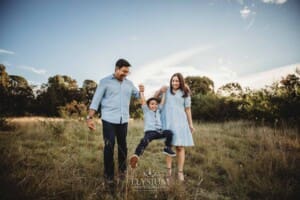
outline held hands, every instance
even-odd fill
[[[144,92],[144,85],[143,84],[139,84],[138,86],[139,88],[139,92]]]
[[[162,86],[160,90],[161,93],[165,93],[167,91],[168,87],[169,86]]]

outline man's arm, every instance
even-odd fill
[[[104,81],[100,81],[93,96],[92,101],[89,108],[93,110],[98,110],[98,108],[101,102],[104,95],[106,89],[105,88],[105,83]],[[92,115],[91,117],[93,117]]]
[[[132,82],[133,89],[132,94],[132,96],[135,96],[133,97],[137,99],[142,98],[140,96],[140,92],[144,92],[144,86],[145,85],[141,84],[138,85],[139,91],[133,84]]]
[[[97,87],[91,103],[88,114],[86,119],[87,121],[88,128],[91,130],[95,130],[95,125],[93,120],[92,120],[94,115],[98,109],[99,106],[102,100],[103,96],[105,92],[105,90],[103,82],[100,81],[100,82]]]
[[[96,129],[95,126],[93,119],[93,117],[96,111],[92,109],[89,109],[88,115],[86,121],[89,129],[92,130],[92,131]]]
[[[146,100],[145,99],[144,92],[140,92],[140,100],[142,105],[146,105]]]

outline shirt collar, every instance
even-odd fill
[[[118,80],[119,82],[119,80],[115,78],[114,74],[115,73],[111,74],[110,78],[113,79]],[[123,81],[126,80],[127,80],[126,76],[123,80]]]

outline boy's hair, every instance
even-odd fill
[[[122,59],[120,59],[116,62],[115,66],[120,69],[120,68],[125,66],[126,67],[130,67],[131,66],[129,62],[127,60],[120,58]]]
[[[160,102],[158,98],[153,97],[149,98],[146,102],[148,107],[150,103],[150,102],[154,100],[155,101],[159,104],[159,102]]]

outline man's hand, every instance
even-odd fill
[[[89,129],[92,131],[96,130],[96,128],[93,120],[91,119],[87,119],[86,121]]]
[[[139,84],[138,86],[139,88],[139,92],[144,92],[144,85],[143,84]]]

